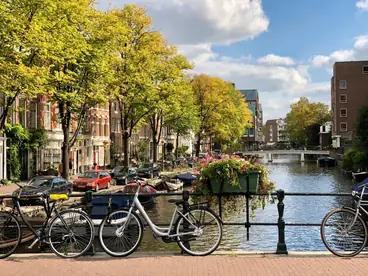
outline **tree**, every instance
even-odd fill
[[[251,119],[251,112],[246,104],[242,94],[229,83],[225,82],[219,78],[211,77],[203,74],[193,76],[192,81],[191,81],[195,97],[195,102],[198,107],[199,117],[199,128],[197,135],[196,156],[199,156],[201,141],[206,136],[215,136],[217,140],[224,142],[234,140],[240,137],[244,132],[247,127],[250,127],[249,122]]]
[[[302,96],[297,103],[291,104],[291,110],[286,116],[287,131],[290,141],[300,146],[306,146],[308,143],[308,130],[314,125],[318,127],[327,121],[331,120],[331,114],[328,105],[321,103],[310,103],[308,99]]]
[[[368,107],[364,105],[359,111],[359,116],[354,129],[354,138],[356,146],[358,147],[367,154],[368,154]]]
[[[191,65],[184,56],[177,54],[177,47],[169,46],[166,53],[163,54],[154,70],[153,69],[152,79],[157,88],[156,95],[151,105],[155,107],[152,115],[149,119],[149,123],[152,132],[153,150],[153,162],[157,162],[157,154],[158,144],[161,138],[163,128],[168,126],[174,119],[182,121],[193,117],[188,114],[188,105],[184,103],[183,99],[185,99],[192,103],[193,103],[193,94],[184,70],[192,69]]]
[[[159,63],[165,55],[169,49],[161,34],[151,28],[151,18],[146,15],[143,8],[139,8],[133,5],[125,5],[124,10],[112,10],[108,13],[114,14],[119,19],[123,29],[127,31],[116,35],[118,57],[115,61],[115,72],[114,81],[110,90],[118,103],[120,111],[120,119],[123,142],[124,154],[124,165],[129,166],[129,141],[134,130],[142,126],[146,121],[157,109],[157,101],[160,101],[161,84],[157,83],[155,72],[157,73],[156,66],[160,67]]]
[[[59,110],[59,115],[64,138],[62,148],[63,177],[68,180],[69,174],[69,168],[68,164],[69,156],[69,149],[73,146],[76,141],[88,110],[94,106],[106,104],[108,99],[108,85],[111,81],[113,69],[111,62],[114,53],[113,40],[114,34],[111,30],[114,26],[114,19],[103,13],[96,11],[88,0],[74,0],[68,2],[69,5],[78,6],[73,12],[69,10],[73,7],[61,11],[61,17],[63,11],[68,14],[70,21],[66,24],[64,32],[65,39],[63,48],[68,48],[67,54],[61,52],[52,64],[52,76],[49,81],[55,84],[55,88],[53,92],[50,96],[51,101],[56,103]],[[78,122],[71,138],[70,136],[70,128],[73,120]]]
[[[55,20],[45,20],[45,18],[51,19],[52,14],[55,12],[52,0],[13,0],[13,1],[0,1],[0,105],[4,108],[0,114],[0,131],[4,130],[10,110],[16,98],[21,95],[26,98],[33,98],[48,91],[45,85],[48,72],[48,64],[45,63],[45,58],[49,58],[52,54],[49,50],[51,43],[50,36],[59,23]],[[56,43],[59,38],[55,36]]]

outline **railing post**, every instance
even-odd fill
[[[92,203],[92,197],[93,199],[92,191],[86,191],[84,195],[84,198],[86,206],[86,211],[89,217],[91,217],[92,213],[93,204]],[[94,256],[96,252],[95,253],[94,241],[93,239],[93,242],[91,246],[87,252],[83,255]],[[93,226],[94,228],[94,225]]]
[[[189,192],[188,190],[184,190],[183,193],[183,198],[184,202],[183,207],[183,212],[184,216],[188,211],[189,213],[189,202],[188,204],[189,196]],[[187,220],[183,219],[183,226],[184,232],[189,230],[189,224]],[[187,249],[190,249],[190,246],[189,241],[184,241],[183,244]],[[181,254],[183,254],[185,253],[183,249],[181,252]]]
[[[277,203],[279,217],[278,220],[278,242],[277,247],[276,254],[288,254],[287,247],[285,241],[285,222],[283,217],[284,213],[284,205],[283,201],[285,197],[285,191],[281,189],[277,191],[278,205]]]

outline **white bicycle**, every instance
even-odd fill
[[[182,250],[191,255],[196,256],[204,256],[213,253],[218,247],[222,239],[222,222],[218,215],[211,209],[202,205],[186,205],[187,208],[179,209],[178,206],[183,206],[189,203],[182,199],[171,199],[167,201],[176,204],[169,227],[165,228],[159,227],[153,223],[145,211],[138,198],[140,187],[139,185],[130,208],[126,209],[119,209],[107,214],[101,223],[99,230],[99,240],[102,247],[107,254],[114,257],[124,257],[129,255],[135,251],[139,245],[142,239],[144,229],[141,215],[153,232],[154,238],[161,237],[165,243],[176,242]]]

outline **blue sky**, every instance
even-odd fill
[[[302,96],[306,96],[312,101],[319,101],[330,104],[330,80],[333,63],[337,61],[368,59],[368,0],[310,0],[306,1],[284,0],[131,0],[110,0],[113,6],[122,7],[126,4],[144,5],[153,20],[153,26],[160,29],[171,43],[178,45],[180,51],[195,63],[195,72],[215,75],[235,83],[238,89],[259,89],[265,119],[285,117],[291,103],[296,101]],[[99,8],[106,10],[108,0],[100,0]]]

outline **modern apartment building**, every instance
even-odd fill
[[[253,115],[251,123],[252,123],[252,127],[246,130],[245,134],[242,137],[243,142],[244,146],[244,150],[257,150],[262,142],[262,113],[260,104],[259,99],[259,93],[255,88],[250,90],[239,90],[244,96],[250,110],[252,111]]]
[[[342,153],[351,147],[354,125],[358,118],[360,109],[364,106],[368,105],[368,60],[365,61],[336,62],[333,67],[333,76],[331,79],[331,94],[332,124],[332,141],[334,147],[340,149]]]
[[[265,125],[264,128],[265,142],[266,146],[272,146],[278,143],[284,143],[288,142],[288,138],[286,134],[286,124],[284,120],[280,118],[281,119],[276,119],[268,120]]]

